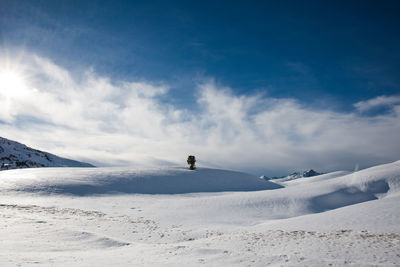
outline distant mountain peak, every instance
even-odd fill
[[[310,177],[319,175],[322,174],[315,171],[312,169],[311,169],[307,171],[304,171],[302,176],[305,177]]]
[[[287,181],[302,178],[307,177],[311,177],[323,174],[317,172],[312,169],[309,170],[301,172],[294,172],[286,176],[278,177],[268,177],[264,175],[259,177],[262,179],[267,180],[275,180],[279,179],[281,181]]]
[[[24,168],[54,167],[95,167],[90,164],[60,157],[50,153],[31,148],[21,143],[4,138],[0,136],[0,170]]]

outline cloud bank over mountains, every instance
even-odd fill
[[[66,69],[46,58],[26,53],[12,61],[10,55],[1,55],[2,61],[8,63],[1,67],[11,69],[23,79],[17,89],[5,84],[0,84],[0,135],[62,156],[90,162],[96,164],[145,166],[174,164],[183,165],[188,154],[196,155],[199,165],[247,171],[274,175],[305,168],[315,168],[321,171],[350,169],[357,164],[364,167],[400,159],[400,144],[398,134],[400,130],[400,96],[383,96],[354,104],[354,112],[342,113],[329,109],[317,109],[292,99],[279,99],[261,95],[238,95],[210,79],[199,83],[193,95],[196,99],[196,107],[181,108],[162,100],[170,96],[171,85],[144,81],[121,81],[99,75],[92,69],[79,73]],[[387,106],[388,112],[367,116],[363,113],[378,106]]]

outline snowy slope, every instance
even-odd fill
[[[400,262],[400,169],[400,161],[352,173],[340,172],[283,182],[279,186],[247,174],[221,170],[203,169],[194,172],[178,168],[139,170],[115,168],[84,169],[64,168],[25,169],[0,172],[0,237],[0,266],[30,265],[59,266],[71,265],[76,266],[249,266],[283,265],[296,266],[398,266]]]
[[[23,170],[16,170],[0,173],[0,191],[5,190],[10,190],[47,193],[56,193],[80,195],[85,195],[115,193],[167,194],[177,194],[199,192],[245,191],[267,190],[281,188],[282,186],[271,182],[262,180],[252,175],[233,171],[199,168],[192,172],[186,168],[167,168],[140,170],[135,170],[124,168],[65,168],[61,169],[57,168],[45,168],[47,169]]]
[[[59,157],[49,153],[34,149],[20,143],[0,137],[0,166],[2,166],[0,170],[8,169],[25,168],[50,167],[95,167],[92,165],[87,163],[81,162]]]

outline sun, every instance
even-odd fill
[[[22,76],[16,72],[14,71],[6,70],[4,71],[0,71],[0,94],[5,95],[3,96],[18,97],[23,96],[27,91],[27,87],[25,82]]]

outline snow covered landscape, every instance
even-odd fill
[[[400,266],[400,1],[176,1],[0,0],[0,267],[29,266],[175,266],[260,266]]]
[[[223,170],[201,168],[191,171],[186,168],[164,168],[144,169],[122,168],[42,168],[0,171],[0,266],[139,266],[255,266],[278,265],[327,266],[398,266],[400,262],[400,161],[350,173],[342,171],[284,181],[268,181],[249,174]]]

